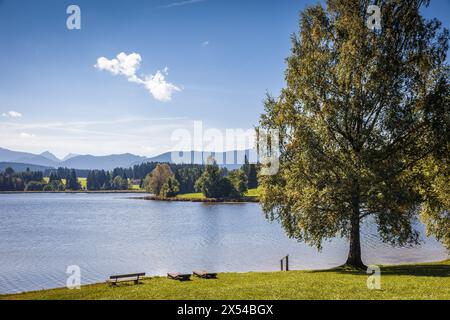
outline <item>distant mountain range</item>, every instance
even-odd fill
[[[78,155],[70,155],[64,158],[63,160],[59,159],[49,151],[44,152],[40,154],[35,154],[23,152],[19,152],[6,149],[0,147],[0,162],[4,162],[34,165],[53,168],[64,167],[78,169],[101,169],[110,170],[119,167],[129,167],[131,164],[146,160],[146,158],[130,154],[112,155],[106,156]]]
[[[148,162],[183,163],[189,164],[193,163],[198,164],[205,164],[209,156],[213,156],[219,164],[230,169],[234,169],[239,167],[243,164],[245,154],[254,163],[257,156],[255,150],[236,151],[214,153],[194,151],[182,152],[167,152],[155,157],[148,158],[127,153],[122,154],[103,156],[83,155],[69,154],[61,160],[48,151],[38,154],[14,151],[2,148],[0,148],[0,170],[4,169],[4,167],[11,166],[17,171],[23,171],[15,169],[22,169],[28,167],[32,170],[44,170],[50,168],[54,168],[63,167],[77,169],[86,169],[90,170],[97,169],[111,170],[118,167],[128,168],[140,164]]]
[[[0,162],[0,172],[5,170],[7,168],[11,168],[16,172],[23,172],[29,169],[32,171],[39,171],[44,172],[47,170],[53,169],[52,167],[48,167],[30,164],[26,164],[10,162]]]

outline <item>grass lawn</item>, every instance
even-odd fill
[[[367,284],[368,275],[363,272],[340,268],[324,271],[299,271],[264,273],[227,273],[219,274],[217,280],[210,280],[194,279],[188,282],[180,282],[160,277],[145,280],[139,285],[132,285],[122,284],[117,287],[111,287],[104,283],[84,286],[79,290],[58,289],[13,295],[2,295],[0,299],[135,299],[150,299],[154,300],[163,299],[207,299],[216,299],[220,300],[237,299],[251,300],[256,299],[290,299],[294,300],[305,299],[439,299],[450,300],[450,259],[443,262],[381,267],[381,290],[367,290]]]
[[[131,190],[137,191],[141,191],[143,190],[140,186],[139,184],[132,184],[131,186]]]
[[[183,194],[177,195],[177,198],[184,199],[205,199],[205,196],[201,193],[191,193],[187,194]],[[251,189],[244,195],[247,197],[258,197],[258,190],[256,189]]]
[[[205,199],[205,196],[201,193],[191,193],[187,194],[183,194],[177,195],[177,198],[184,199]]]
[[[82,188],[82,189],[86,189],[87,187],[87,178],[78,178],[78,182],[79,182]]]
[[[245,195],[247,197],[258,197],[259,195],[258,189],[256,188],[254,189],[249,189]]]

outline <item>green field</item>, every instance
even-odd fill
[[[205,199],[205,196],[201,193],[191,193],[187,194],[183,194],[177,195],[177,198],[184,199]]]
[[[254,189],[249,189],[245,195],[247,197],[258,197],[259,195],[258,189],[256,188]]]
[[[78,182],[79,182],[82,188],[82,189],[86,189],[87,187],[87,179],[85,178],[78,178]]]
[[[141,188],[139,184],[132,184],[131,186],[131,190],[138,191],[140,191],[145,190]]]
[[[85,300],[98,299],[149,299],[153,300],[164,299],[210,300],[215,299],[221,300],[234,299],[254,300],[279,299],[428,299],[450,300],[450,259],[443,262],[381,267],[381,290],[368,290],[367,285],[368,275],[364,272],[340,268],[324,271],[302,271],[251,273],[227,273],[219,274],[217,280],[206,280],[194,278],[187,282],[180,282],[160,277],[145,279],[140,285],[122,284],[116,287],[111,287],[104,283],[84,286],[79,290],[57,289],[13,295],[2,295],[0,299],[81,299]]]

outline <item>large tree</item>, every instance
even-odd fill
[[[371,216],[383,241],[396,245],[417,244],[419,240],[413,225],[420,212],[428,226],[428,231],[450,244],[448,187],[449,155],[449,68],[446,62],[449,34],[437,20],[426,20],[421,15],[421,9],[430,2],[423,0],[392,0],[380,1],[354,0],[328,0],[325,7],[320,4],[309,7],[301,13],[299,34],[292,36],[292,55],[287,59],[286,86],[277,99],[268,96],[260,124],[263,129],[278,129],[280,134],[280,168],[278,174],[260,178],[262,206],[269,218],[280,220],[288,235],[321,248],[323,241],[338,236],[348,237],[350,245],[347,263],[356,267],[364,267],[361,255],[360,224]],[[369,29],[367,9],[371,3],[381,7],[381,29]]]
[[[150,192],[158,196],[160,195],[164,185],[165,185],[170,178],[174,176],[174,175],[168,164],[158,164],[154,170],[145,178],[144,183],[145,188],[147,192]]]

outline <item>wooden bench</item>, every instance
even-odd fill
[[[217,273],[208,273],[207,271],[203,270],[199,271],[193,271],[193,275],[194,275],[200,278],[207,279],[216,279],[217,277]]]
[[[191,274],[187,274],[173,273],[168,273],[167,275],[169,279],[181,281],[189,281],[191,276]]]
[[[109,277],[111,278],[106,282],[112,285],[117,285],[117,283],[122,282],[134,282],[134,284],[139,284],[139,279],[145,276],[145,273],[136,273],[134,274],[115,275]]]

